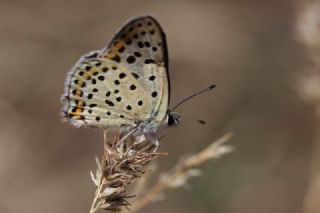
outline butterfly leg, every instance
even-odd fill
[[[130,136],[135,132],[138,130],[139,126],[137,126],[139,125],[135,126],[126,134],[122,137],[121,138],[119,142],[120,143],[122,143]]]
[[[152,145],[154,145],[155,146],[154,151],[155,152],[159,146],[159,142],[156,132],[152,132],[150,135],[151,137],[151,141]]]

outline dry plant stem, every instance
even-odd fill
[[[315,134],[315,138],[313,142],[310,172],[309,185],[306,191],[303,210],[304,213],[320,213],[320,207],[319,199],[320,193],[320,168],[319,164],[320,160],[319,154],[320,150],[320,36],[320,0],[305,0],[300,8],[297,21],[298,33],[301,42],[305,47],[307,51],[310,64],[306,65],[300,78],[300,86],[298,89],[302,99],[313,106],[316,110],[315,115],[317,119],[317,131]]]
[[[223,155],[232,151],[234,147],[228,146],[223,144],[231,138],[233,134],[228,133],[217,140],[203,150],[198,153],[191,156],[179,162],[172,170],[165,174],[161,176],[158,182],[142,197],[138,198],[130,209],[130,212],[133,213],[138,211],[147,205],[152,202],[165,191],[171,188],[175,188],[180,187],[186,184],[186,182],[189,177],[197,175],[194,168],[212,159],[218,159]]]
[[[104,149],[105,151],[108,147],[107,144],[107,131],[105,130],[104,129],[103,134],[104,145]]]
[[[98,196],[101,192],[102,186],[103,188],[104,183],[102,181],[102,184],[101,182],[96,190],[92,205],[90,209],[90,213],[93,213],[97,211],[97,206],[96,206],[97,204]],[[101,180],[104,181],[104,180],[105,179]]]
[[[154,152],[154,145],[152,144],[143,137],[138,137],[128,136],[126,140],[120,138],[118,132],[104,132],[104,153],[101,160],[96,159],[98,168],[95,173],[91,172],[91,178],[96,186],[96,190],[91,208],[89,212],[94,213],[98,210],[101,209],[107,210],[113,212],[119,212],[124,207],[126,207],[131,204],[126,200],[133,196],[128,196],[127,193],[128,188],[135,180],[140,178],[145,172],[145,166],[149,164],[151,160],[167,153],[158,153]]]
[[[104,183],[105,179],[103,178],[99,180],[101,181],[100,182],[97,188],[96,189],[94,198],[90,209],[90,213],[93,213],[97,211],[97,207],[96,207],[99,194],[101,193],[101,190],[104,185]],[[105,129],[103,133],[104,145],[104,150],[107,150],[108,149],[107,140],[107,132]],[[100,165],[102,164],[97,162],[98,167],[100,168],[97,169],[101,171],[101,168],[99,166]],[[105,153],[104,154],[105,156]]]

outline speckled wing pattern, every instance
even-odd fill
[[[107,47],[101,50],[91,52],[81,57],[68,74],[65,84],[65,92],[63,96],[63,116],[74,125],[78,127],[89,126],[106,128],[124,126],[130,126],[139,123],[149,123],[154,126],[160,126],[166,115],[169,102],[169,93],[168,56],[165,35],[158,22],[153,18],[149,16],[145,16],[135,18],[125,24],[115,35]]]

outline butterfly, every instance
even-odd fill
[[[150,16],[141,16],[128,21],[114,36],[108,46],[100,50],[96,50],[84,55],[80,58],[69,72],[65,82],[65,91],[62,97],[63,103],[63,117],[73,125],[77,127],[98,127],[106,129],[118,129],[122,131],[127,131],[133,128],[137,131],[143,133],[155,133],[160,126],[173,126],[179,123],[181,117],[176,113],[168,110],[170,94],[170,83],[168,67],[168,53],[165,33],[156,19]]]

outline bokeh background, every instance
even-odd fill
[[[157,18],[166,32],[169,48],[172,89],[172,105],[189,95],[213,83],[218,86],[214,91],[195,98],[178,109],[184,119],[180,126],[165,131],[166,136],[161,142],[160,151],[169,151],[169,155],[158,160],[158,173],[171,168],[184,154],[199,151],[215,139],[230,131],[234,133],[234,137],[228,143],[236,147],[236,151],[214,162],[209,162],[202,167],[203,175],[189,182],[189,187],[167,192],[164,200],[150,205],[140,212],[231,213],[281,213],[320,212],[316,197],[320,196],[317,182],[319,145],[319,131],[317,105],[314,94],[320,87],[316,80],[310,89],[307,79],[316,79],[314,69],[318,67],[317,58],[312,52],[314,41],[319,42],[319,32],[306,30],[308,13],[307,6],[317,1],[265,0],[187,0],[183,1],[113,0],[0,0],[0,164],[0,213],[49,213],[88,212],[95,189],[89,177],[89,171],[95,169],[94,156],[102,153],[102,131],[90,129],[78,129],[61,122],[59,115],[61,104],[59,99],[63,92],[66,73],[81,55],[89,51],[103,47],[119,27],[132,16],[150,14]],[[197,123],[196,118],[208,121],[204,126]],[[319,18],[320,10],[315,10],[312,14]],[[307,96],[311,92],[314,96]]]

